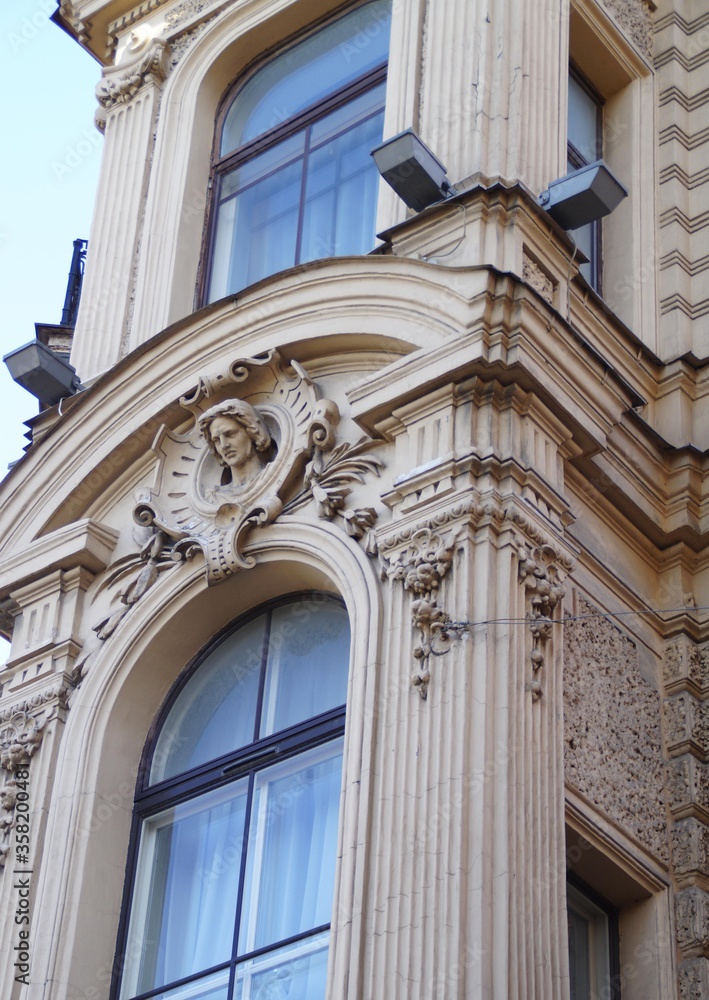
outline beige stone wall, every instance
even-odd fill
[[[37,419],[32,447],[1,486],[0,606],[13,651],[0,676],[1,821],[0,937],[14,941],[17,897],[8,866],[17,852],[16,774],[29,770],[32,793],[31,986],[16,983],[10,962],[0,963],[0,994],[13,1000],[103,998],[114,957],[136,776],[146,736],[170,687],[193,655],[238,614],[280,593],[312,588],[341,594],[352,620],[353,642],[328,999],[568,1000],[565,885],[567,863],[619,907],[623,1000],[689,1000],[707,991],[707,725],[709,392],[702,331],[703,201],[701,108],[709,82],[703,12],[637,0],[495,3],[394,1],[385,131],[415,127],[442,157],[457,188],[454,197],[415,216],[383,189],[378,216],[385,240],[376,255],[320,261],[280,274],[195,314],[215,112],[227,87],[253,59],[339,7],[334,0],[75,2],[61,7],[69,27],[105,64],[97,92],[107,146],[73,359],[90,388]],[[581,61],[606,99],[607,159],[632,187],[628,201],[604,223],[608,284],[602,300],[581,279],[574,244],[539,207],[538,194],[564,170],[568,57]],[[193,419],[211,401],[229,393],[267,409],[285,436],[265,494],[255,488],[248,510],[217,511],[200,479],[208,465]],[[185,466],[194,523],[188,531],[166,484]]]

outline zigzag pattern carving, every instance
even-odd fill
[[[660,254],[659,290],[662,315],[668,338],[667,345],[673,355],[694,351],[704,355],[706,344],[700,344],[700,328],[693,324],[709,314],[709,300],[706,296],[705,273],[709,267],[707,236],[709,225],[708,197],[709,171],[701,149],[709,140],[709,128],[705,127],[709,105],[709,11],[694,18],[688,17],[696,7],[686,0],[661,3],[654,29],[656,52],[654,61],[659,91],[659,176],[658,195]]]

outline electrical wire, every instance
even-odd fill
[[[690,607],[651,609],[641,609],[625,611],[603,612],[581,615],[566,615],[559,619],[549,619],[555,624],[564,624],[577,621],[602,618],[615,618],[633,615],[664,614],[683,612],[693,613],[699,611],[709,611],[709,607]],[[537,620],[530,618],[511,618],[507,619],[492,619],[473,622],[465,621],[448,622],[439,624],[439,629],[453,631],[457,629],[472,628],[488,625],[527,625]]]

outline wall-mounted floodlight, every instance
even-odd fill
[[[44,407],[56,405],[62,398],[74,394],[81,386],[73,367],[39,340],[35,340],[5,355],[2,359],[9,369],[12,379],[37,398]]]
[[[371,154],[382,177],[408,206],[416,211],[420,211],[430,205],[447,197],[452,188],[446,177],[446,169],[412,129],[407,129],[372,150]]]
[[[540,194],[540,204],[559,225],[566,230],[577,229],[611,213],[627,195],[628,191],[617,179],[601,159],[550,183],[548,189]]]

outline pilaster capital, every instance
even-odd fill
[[[96,89],[96,96],[101,107],[107,111],[118,105],[129,103],[141,88],[150,83],[161,84],[167,74],[167,60],[168,46],[166,40],[141,36],[135,33],[135,39],[128,47],[124,57],[118,65],[105,69],[101,80]],[[99,113],[99,128],[101,123]]]

